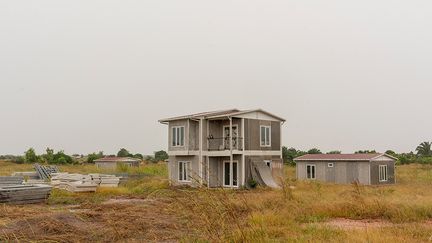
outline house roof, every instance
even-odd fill
[[[397,159],[391,156],[386,154],[376,153],[372,153],[370,154],[308,154],[295,158],[294,161],[371,161],[383,156],[385,156],[393,160],[397,160]]]
[[[264,110],[260,109],[246,110],[230,109],[228,110],[224,110],[205,112],[198,113],[194,114],[175,117],[163,119],[159,120],[161,123],[178,120],[198,118],[206,118],[210,119],[228,117],[233,117],[243,115],[249,113],[256,112],[260,112],[272,117],[276,119],[281,121],[285,121],[285,119],[284,119]]]
[[[94,162],[110,162],[114,163],[121,162],[139,162],[142,160],[129,157],[106,157],[102,158],[94,160]]]

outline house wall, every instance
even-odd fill
[[[198,183],[199,179],[199,156],[169,156],[169,160],[168,164],[169,168],[169,178],[171,181],[172,185],[185,185],[196,186],[200,183]],[[179,171],[178,162],[180,161],[187,161],[191,162],[192,171],[188,173],[192,177],[191,182],[181,182],[177,179],[179,179]]]
[[[337,162],[325,161],[302,161],[296,163],[296,169],[297,179],[302,180],[307,180],[307,175],[306,166],[309,164],[316,166],[316,180],[325,182],[341,184],[348,184],[357,181],[361,184],[365,184],[366,185],[370,184],[369,177],[369,162],[364,162],[360,161],[356,162],[351,162],[335,161]],[[328,163],[334,163],[334,168],[328,167]]]
[[[194,151],[199,150],[199,123],[198,121],[183,119],[185,120],[171,121],[169,122],[168,129],[168,151],[187,151],[189,150]],[[172,146],[173,136],[172,131],[172,127],[176,127],[174,126],[184,126],[185,128],[185,139],[184,146]]]
[[[230,161],[230,157],[226,156],[222,157],[209,157],[210,169],[210,187],[222,187],[223,185],[223,178],[224,180],[223,174],[224,176],[223,169],[224,161]],[[241,187],[242,181],[242,163],[243,163],[241,155],[233,155],[233,160],[238,162],[238,181],[239,187]]]
[[[139,162],[95,162],[96,167],[99,168],[112,169],[116,169],[118,164],[125,164],[132,167],[137,167],[139,166]]]
[[[390,161],[386,160],[388,161],[372,161],[371,163],[370,172],[371,180],[371,184],[376,185],[394,184],[395,182],[395,161]],[[388,181],[386,182],[380,182],[379,179],[379,165],[387,165],[388,167]]]
[[[277,121],[270,121],[251,119],[245,119],[245,150],[271,150],[273,151],[281,149],[280,139],[281,133],[280,126],[281,128],[281,123]],[[271,126],[271,147],[261,147],[260,142],[260,127],[261,125]]]

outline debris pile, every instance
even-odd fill
[[[38,203],[45,202],[48,198],[51,192],[52,187],[47,185],[12,185],[8,186],[0,186],[0,203],[23,204]]]

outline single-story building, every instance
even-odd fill
[[[95,164],[98,168],[108,168],[113,169],[117,168],[118,165],[125,165],[131,167],[139,167],[141,161],[142,160],[129,157],[104,157],[106,158],[102,158],[94,160]]]
[[[397,159],[387,154],[379,154],[375,153],[373,154],[309,154],[295,158],[296,166],[296,175],[298,180],[315,180],[340,184],[347,184],[355,182],[365,185],[370,185],[395,184],[395,163]]]

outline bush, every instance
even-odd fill
[[[254,179],[250,179],[248,182],[248,186],[251,188],[256,188],[258,184]]]

